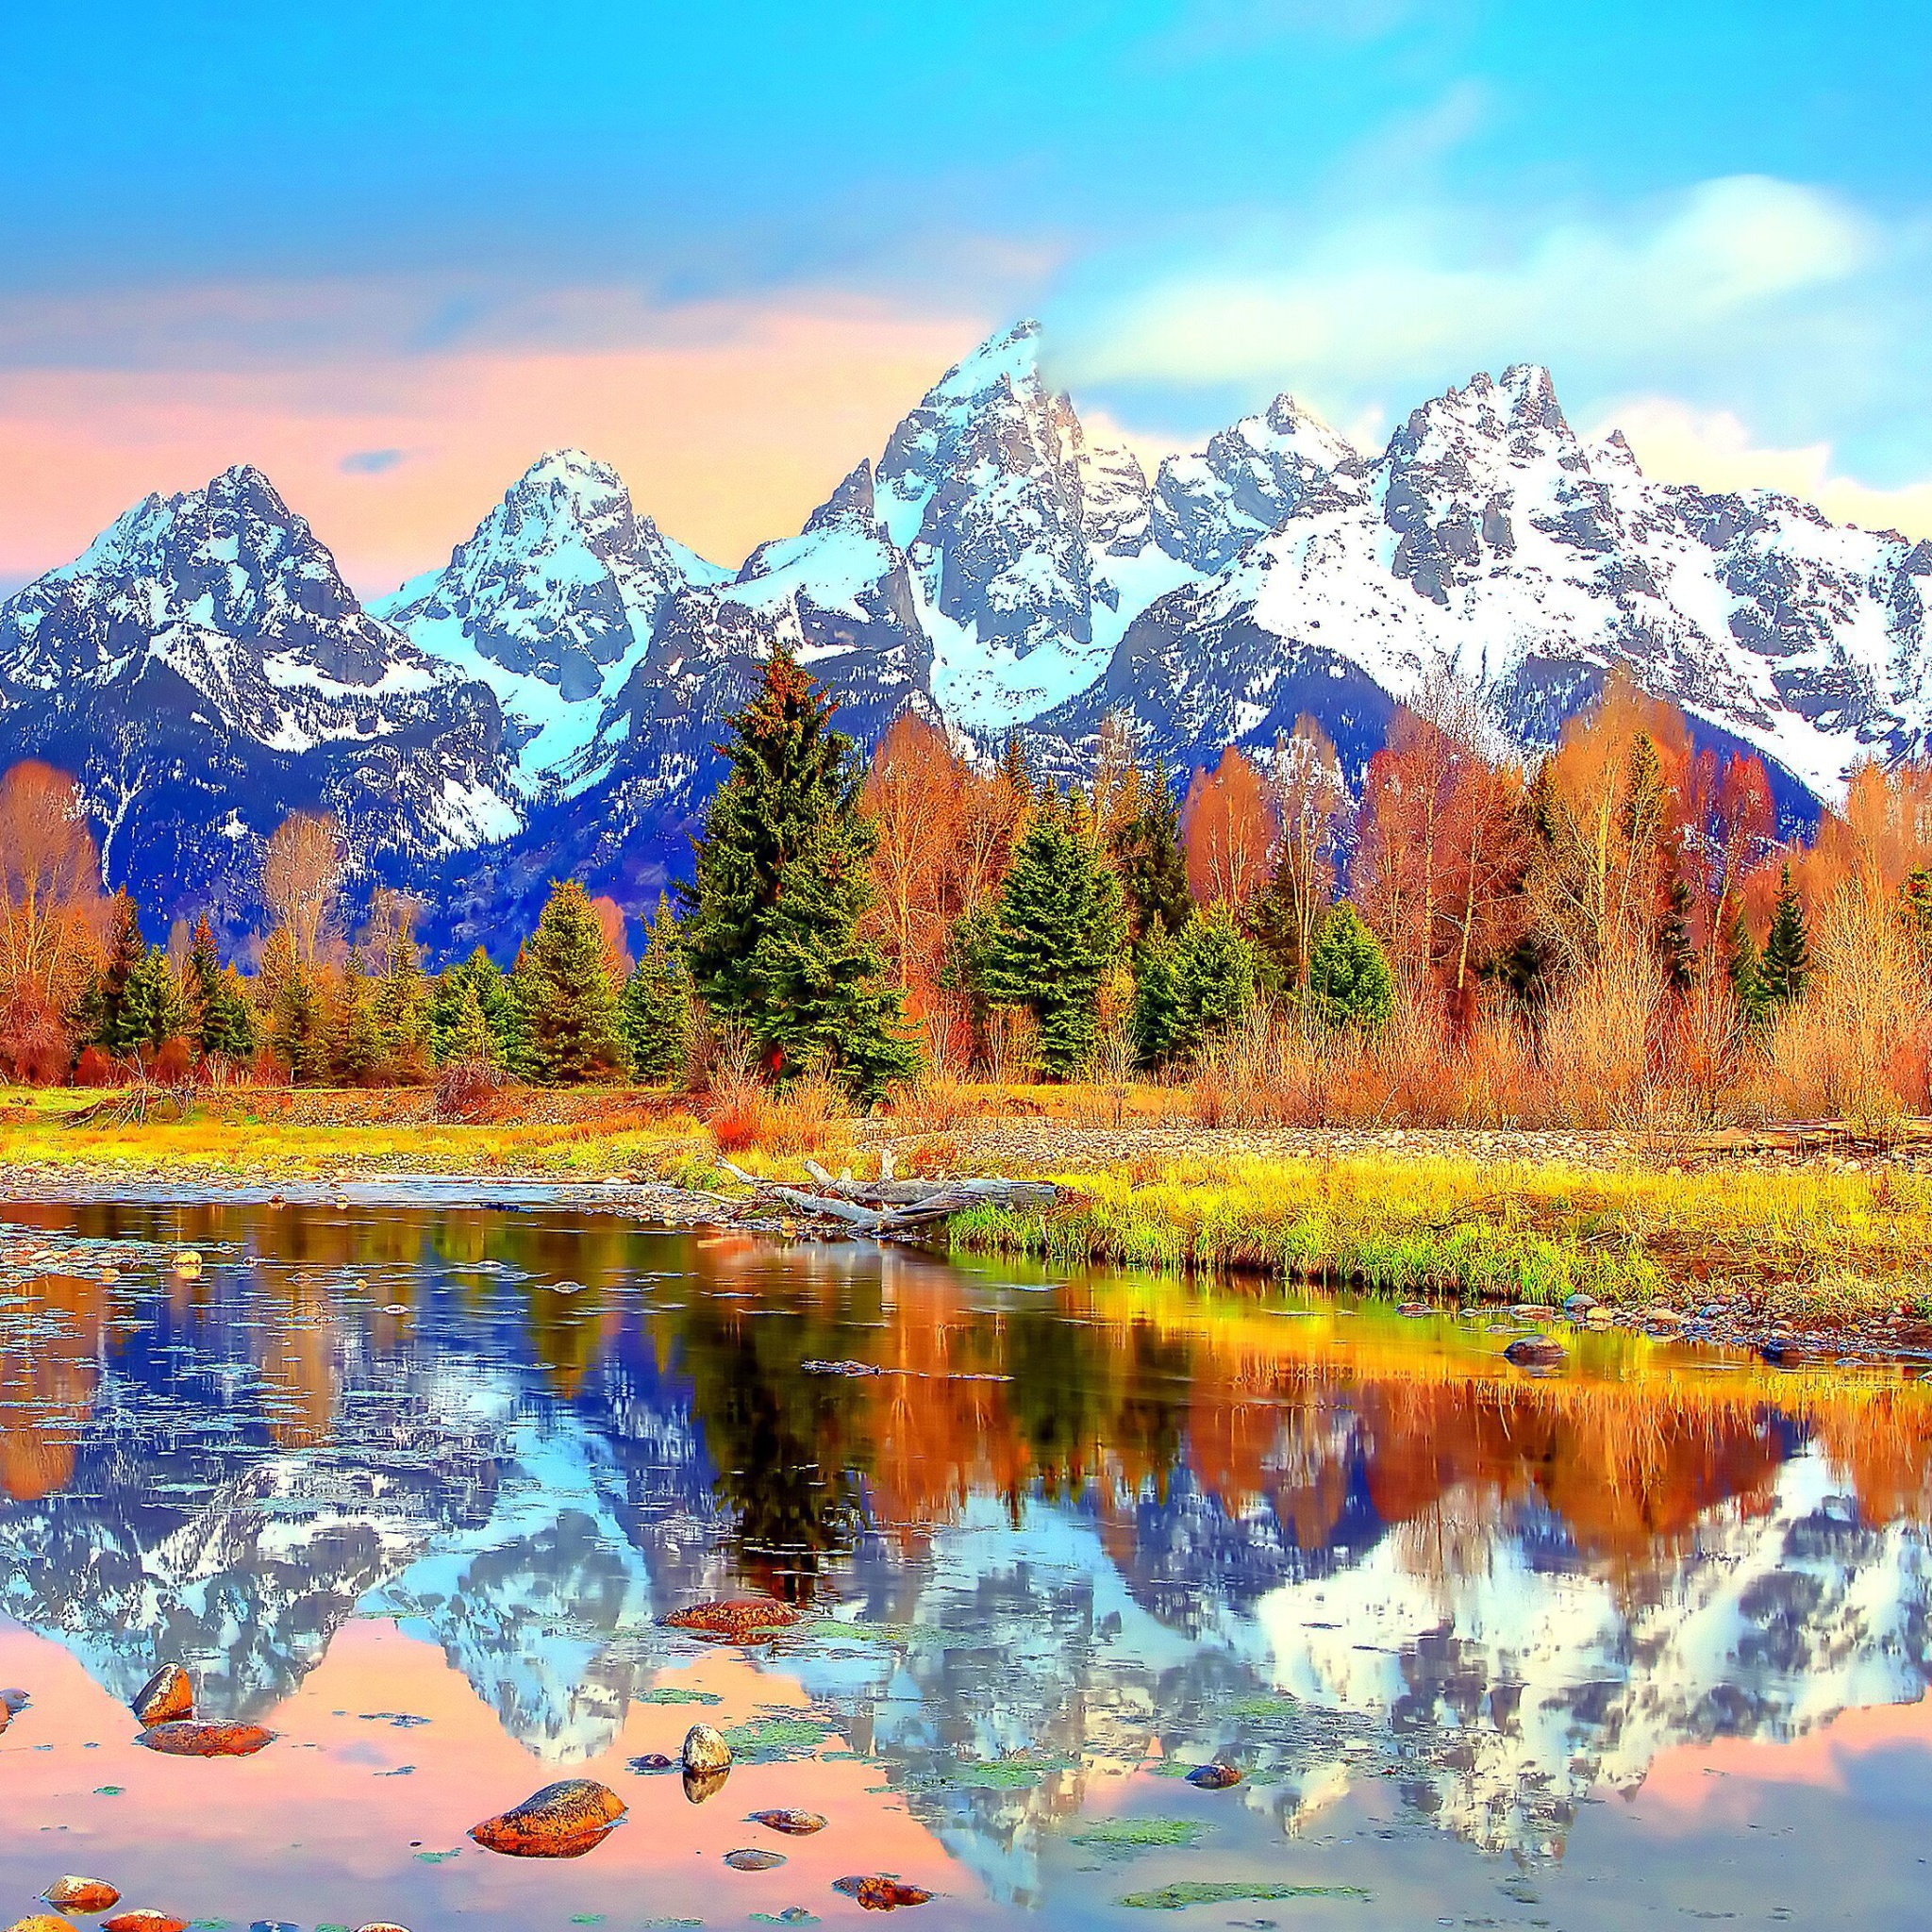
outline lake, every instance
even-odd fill
[[[1928,1518],[1932,1403],[1913,1360],[1848,1372],[1560,1327],[1567,1361],[1538,1373],[1501,1358],[1521,1324],[1496,1310],[1405,1317],[1389,1305],[1096,1272],[1072,1278],[857,1245],[780,1248],[741,1236],[668,1233],[526,1197],[482,1207],[371,1188],[351,1206],[251,1201],[0,1205],[0,1683],[31,1698],[0,1736],[0,1916],[23,1916],[53,1877],[78,1872],[199,1924],[520,1928],[874,1922],[834,1881],[888,1873],[932,1891],[917,1926],[1649,1927],[1684,1921],[1924,1925],[1932,1834]],[[513,1860],[477,1846],[468,1827],[569,1776],[599,1778],[630,1807],[619,1829],[581,1859]],[[192,1674],[201,1716],[265,1724],[275,1740],[247,1758],[175,1759],[140,1748],[127,1700],[166,1661]],[[776,1639],[746,1648],[708,1642],[663,1621],[691,1605],[759,1591],[797,1611]],[[695,1721],[725,1732],[735,1769],[705,1803],[636,1759],[675,1754]],[[786,1838],[748,1818],[772,1806],[823,1813],[824,1831]],[[1224,1790],[1188,1781],[1208,1762],[1241,1773]],[[741,1848],[784,1858],[758,1872],[724,1862]]]

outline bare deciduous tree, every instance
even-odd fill
[[[324,945],[337,932],[346,858],[341,827],[333,814],[291,813],[270,839],[263,862],[261,887],[263,900],[275,924],[288,930],[296,963],[305,971],[312,971]]]
[[[25,760],[0,776],[0,996],[32,995],[55,1018],[65,1013],[83,990],[101,955],[104,906],[96,849],[75,781],[42,762]]]

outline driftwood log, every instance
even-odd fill
[[[760,1200],[778,1204],[798,1215],[839,1224],[881,1240],[920,1240],[940,1224],[968,1208],[990,1203],[1008,1208],[1047,1208],[1058,1199],[1058,1191],[1051,1183],[1007,1179],[899,1180],[887,1177],[872,1182],[837,1178],[815,1160],[804,1163],[818,1191],[762,1180],[721,1158],[718,1165],[734,1178],[753,1189]]]

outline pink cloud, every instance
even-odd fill
[[[862,307],[756,310],[723,307],[683,314],[675,335],[641,345],[558,348],[473,347],[429,356],[372,347],[352,358],[225,369],[25,367],[0,372],[0,578],[22,578],[73,558],[103,525],[147,492],[192,489],[236,460],[256,462],[332,548],[358,591],[371,595],[444,559],[508,484],[544,449],[575,444],[616,467],[641,509],[708,558],[734,564],[759,540],[791,531],[860,457],[874,457],[891,426],[941,373],[987,332],[985,317],[913,315]]]

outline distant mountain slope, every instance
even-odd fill
[[[1124,708],[1177,774],[1233,741],[1264,745],[1309,711],[1359,770],[1393,713],[1441,666],[1484,683],[1524,744],[1547,743],[1617,665],[1685,707],[1705,741],[1762,753],[1788,809],[1837,794],[1856,759],[1909,756],[1932,743],[1931,544],[1837,525],[1790,496],[1654,485],[1619,437],[1588,445],[1570,429],[1546,370],[1524,364],[1428,401],[1370,458],[1286,395],[1148,475],[1132,453],[1091,441],[1071,401],[1041,378],[1036,324],[993,336],[943,377],[793,536],[764,542],[733,573],[667,539],[610,469],[574,450],[540,458],[441,568],[362,610],[308,526],[246,466],[189,495],[137,505],[77,559],[0,604],[0,760],[35,754],[75,770],[107,832],[108,873],[164,914],[208,907],[247,924],[262,837],[293,806],[339,809],[375,872],[411,880],[448,913],[436,937],[501,944],[532,917],[551,877],[575,873],[638,910],[688,861],[687,837],[720,774],[719,733],[781,641],[838,692],[841,724],[867,744],[910,708],[987,751],[1022,727],[1053,768],[1076,771],[1105,713]]]
[[[1932,645],[1924,612],[1932,545],[1832,525],[1816,509],[1768,491],[1728,496],[1647,482],[1621,437],[1589,448],[1570,430],[1544,369],[1522,365],[1494,382],[1483,375],[1416,410],[1360,480],[1341,470],[1208,578],[1161,599],[1132,626],[1096,685],[1038,724],[1041,733],[1075,742],[1113,706],[1132,708],[1171,762],[1200,761],[1229,741],[1267,741],[1305,708],[1372,749],[1392,701],[1411,696],[1438,665],[1485,684],[1525,743],[1546,743],[1618,663],[1726,737],[1763,753],[1821,798],[1840,792],[1848,765],[1862,755],[1892,758],[1924,749],[1932,722]]]
[[[235,923],[252,920],[260,846],[281,818],[296,807],[337,810],[375,866],[410,875],[444,853],[504,838],[519,830],[514,767],[504,749],[502,717],[491,691],[433,658],[361,609],[325,548],[258,470],[238,465],[198,491],[143,500],[103,533],[75,563],[42,575],[0,608],[0,764],[34,756],[74,772],[104,829],[103,858],[110,882],[131,884],[153,913],[208,908]]]

